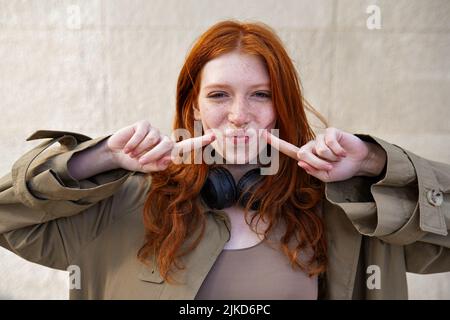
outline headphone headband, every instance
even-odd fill
[[[202,198],[207,205],[211,208],[220,210],[232,206],[239,200],[239,205],[245,207],[253,194],[256,190],[258,184],[264,179],[260,174],[260,168],[253,169],[244,174],[237,184],[236,184],[232,175],[228,170],[223,167],[215,167],[210,169],[208,176],[202,188],[201,193]],[[257,201],[252,204],[251,209],[256,211],[260,205],[260,201]]]

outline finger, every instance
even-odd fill
[[[127,153],[133,151],[136,146],[144,139],[147,134],[149,129],[149,124],[139,123],[135,129],[135,132],[131,138],[127,143],[123,149],[124,152]]]
[[[326,143],[325,140],[325,136],[323,135],[318,135],[316,139],[316,144],[314,148],[315,154],[319,156],[320,158],[325,159],[331,161],[338,161],[339,157],[332,151]]]
[[[175,156],[181,156],[185,153],[202,147],[209,144],[215,140],[216,138],[214,133],[209,133],[202,136],[194,138],[191,138],[175,143],[173,150],[166,151],[169,155],[173,152]],[[144,155],[147,151],[144,151],[139,154],[138,158],[139,158]]]
[[[300,149],[296,146],[277,137],[273,135],[267,131],[264,131],[263,134],[264,138],[266,139],[267,143],[271,145],[278,150],[288,156],[296,160],[298,160],[298,158],[297,153],[298,153]]]
[[[338,139],[338,134],[335,129],[331,131],[327,131],[324,138],[326,144],[333,152],[335,154],[339,156],[344,157],[346,156],[346,152],[344,148],[339,144]]]
[[[320,158],[311,152],[309,149],[305,148],[301,148],[299,152],[298,153],[298,159],[299,159],[307,164],[313,168],[319,170],[323,170],[327,171],[332,169],[334,167],[329,162],[325,160]]]
[[[330,176],[328,171],[324,171],[316,169],[315,168],[310,166],[306,163],[302,161],[299,161],[298,164],[301,167],[305,170],[308,174],[313,176],[324,182],[326,182],[330,181]]]
[[[302,168],[309,173],[312,172],[316,171],[316,169],[311,166],[307,163],[305,162],[300,160],[299,162],[298,160],[298,165]]]
[[[150,131],[138,146],[130,154],[131,157],[135,157],[142,154],[143,152],[148,151],[160,142],[161,138],[160,133],[158,129],[152,128]]]
[[[164,163],[168,163],[172,162],[172,158],[170,152],[166,153],[164,157],[157,161],[161,161],[164,165]]]
[[[190,138],[179,142],[175,144],[175,148],[177,149],[177,152],[182,152],[183,154],[189,152],[207,145],[211,143],[215,140],[215,136],[213,133],[209,133],[199,137]]]
[[[166,170],[171,163],[171,157],[169,156],[165,156],[155,162],[151,162],[145,165],[143,165],[143,170],[144,172],[148,172],[161,171]]]
[[[147,152],[139,158],[139,163],[142,165],[159,160],[161,158],[169,151],[173,149],[174,145],[174,143],[169,137],[165,136],[164,136],[158,144],[153,148],[149,151]]]
[[[114,140],[114,145],[121,150],[123,150],[123,149],[127,143],[135,133],[135,127],[134,125],[130,125],[119,130],[113,135],[115,142]]]

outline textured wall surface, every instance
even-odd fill
[[[201,33],[218,20],[229,18],[263,21],[273,27],[285,43],[299,71],[306,97],[329,120],[331,125],[355,133],[371,133],[430,159],[450,163],[450,58],[450,1],[446,0],[315,0],[248,0],[183,0],[92,0],[80,1],[40,0],[30,1],[0,0],[0,175],[6,174],[16,158],[37,143],[24,141],[36,129],[45,129],[77,131],[93,137],[113,132],[140,119],[148,119],[166,133],[170,133],[177,75],[188,49]],[[68,272],[53,270],[27,262],[0,248],[0,298],[9,299],[23,298],[68,299]],[[408,275],[411,298],[450,299],[450,273],[426,276]],[[372,28],[378,21],[372,5],[376,5],[380,14],[380,29]]]

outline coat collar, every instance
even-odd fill
[[[206,216],[207,219],[203,236],[209,241],[200,241],[195,249],[188,255],[184,256],[181,261],[186,268],[176,274],[176,280],[183,285],[169,284],[164,281],[157,267],[156,262],[152,256],[147,260],[148,264],[141,264],[137,277],[143,281],[155,284],[163,285],[164,287],[160,294],[159,299],[184,299],[193,300],[195,297],[201,285],[227,242],[230,238],[231,232],[231,222],[226,212],[209,210]],[[189,239],[195,240],[200,229]],[[188,238],[187,244],[191,243]]]

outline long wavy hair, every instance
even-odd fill
[[[223,21],[214,25],[199,37],[186,58],[178,78],[176,94],[176,113],[173,124],[173,129],[182,128],[187,129],[194,137],[194,106],[197,102],[201,79],[201,71],[207,62],[223,54],[238,50],[242,53],[255,55],[263,59],[269,74],[273,103],[276,115],[276,127],[279,131],[280,138],[298,146],[303,145],[316,137],[305,114],[305,109],[313,113],[327,126],[326,120],[306,102],[302,95],[300,82],[294,66],[283,46],[281,41],[271,28],[261,23],[244,23],[236,21]],[[145,242],[138,253],[139,260],[145,263],[150,256],[155,260],[161,276],[168,282],[173,282],[172,272],[186,268],[179,259],[193,250],[203,238],[206,221],[205,212],[199,199],[199,194],[208,174],[209,166],[204,164],[172,164],[164,171],[151,173],[152,184],[144,206],[143,219],[146,232]],[[327,258],[326,243],[323,220],[315,209],[323,196],[324,183],[309,175],[292,160],[280,153],[278,174],[266,176],[253,198],[261,201],[257,217],[267,221],[268,226],[264,234],[266,238],[279,222],[285,222],[285,233],[281,238],[281,248],[294,269],[299,268],[311,275],[319,275],[325,271]],[[182,244],[198,230],[198,235],[184,251]],[[305,262],[298,259],[303,249],[313,253]],[[248,213],[252,200],[245,209],[246,222],[250,225],[252,221],[248,222]],[[289,246],[290,240],[295,240],[295,247]]]

